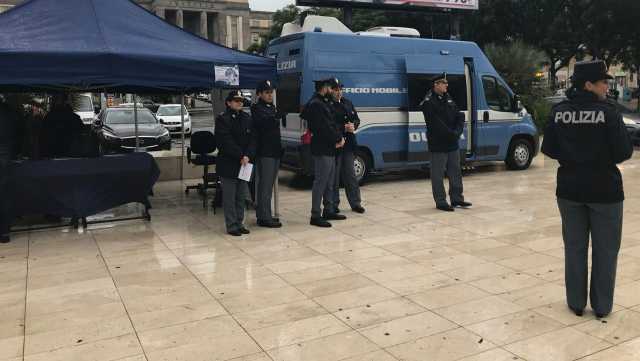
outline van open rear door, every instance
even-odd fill
[[[426,127],[424,117],[421,111],[421,103],[432,86],[431,78],[446,71],[449,84],[449,92],[459,108],[465,115],[465,130],[460,141],[460,149],[465,149],[468,155],[472,154],[474,133],[473,128],[475,118],[470,110],[474,107],[472,82],[473,76],[473,60],[448,54],[445,50],[439,54],[410,55],[405,57],[406,69],[408,83],[409,113],[409,124],[408,128],[409,144],[409,161],[414,163],[428,160],[427,150]]]

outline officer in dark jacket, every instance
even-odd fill
[[[620,115],[613,104],[606,100],[609,76],[605,62],[599,61],[576,62],[571,88],[567,93],[568,100],[554,106],[545,133],[542,152],[559,162],[556,194],[563,225],[563,236],[565,247],[565,280],[568,305],[578,316],[582,315],[587,301],[588,279],[588,258],[589,238],[591,235],[593,252],[590,295],[591,307],[599,318],[608,315],[612,310],[618,254],[621,241],[624,196],[622,177],[617,165],[632,156],[633,147]]]
[[[274,183],[277,181],[278,171],[283,150],[281,144],[280,123],[284,115],[278,112],[273,102],[273,97],[275,88],[269,80],[258,83],[256,90],[258,101],[251,108],[253,123],[256,131],[257,143],[257,170],[258,182],[256,216],[257,214],[257,224],[262,227],[274,228],[278,228],[282,226],[279,220],[272,217],[272,211],[271,206]]]
[[[245,202],[249,195],[248,183],[238,178],[241,166],[254,161],[256,150],[256,141],[251,116],[242,110],[244,99],[240,91],[234,90],[226,97],[226,111],[217,116],[215,123],[215,133],[218,150],[218,157],[216,163],[216,171],[222,180],[223,206],[227,233],[234,236],[250,233],[243,223]]]
[[[316,81],[316,93],[305,106],[301,115],[303,119],[307,120],[309,129],[312,134],[311,147],[314,163],[314,179],[312,193],[312,204],[310,224],[321,227],[332,227],[328,220],[345,220],[345,216],[334,213],[335,207],[333,203],[333,184],[335,177],[335,164],[336,149],[344,146],[345,140],[336,126],[332,98],[333,89],[339,85],[338,81],[332,78]],[[321,214],[321,204],[324,204],[324,212]]]
[[[339,213],[340,194],[339,191],[340,180],[344,183],[347,198],[352,210],[357,213],[364,213],[365,211],[361,204],[361,197],[359,185],[355,174],[354,163],[355,150],[357,149],[357,144],[355,132],[361,123],[357,112],[351,101],[343,96],[342,90],[344,86],[341,83],[337,88],[333,89],[335,97],[334,102],[334,108],[336,125],[345,138],[345,144],[343,148],[337,150],[336,159],[336,175],[334,183],[334,199],[335,213]]]
[[[6,195],[11,193],[8,188],[9,184],[9,163],[14,154],[15,128],[17,119],[14,113],[1,97],[0,100],[0,188],[4,194],[0,198],[0,243],[8,243],[10,239],[9,235],[11,219],[10,214],[10,198]]]
[[[459,141],[464,129],[464,114],[459,111],[454,101],[448,93],[447,73],[443,73],[432,79],[434,87],[427,94],[422,103],[422,109],[426,124],[427,132],[428,149],[431,154],[431,162],[430,166],[432,190],[437,209],[445,211],[454,211],[454,207],[469,207],[473,204],[464,201],[462,177],[460,162]],[[447,203],[446,194],[443,182],[445,171],[449,179],[449,193],[451,204]]]

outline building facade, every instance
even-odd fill
[[[272,13],[266,12],[251,12],[248,0],[134,0],[138,3],[165,20],[192,33],[216,43],[235,49],[244,50],[248,48],[255,38],[254,33],[264,31],[263,27],[268,23],[267,31],[270,26]]]
[[[271,12],[257,11],[252,11],[251,14],[250,24],[251,38],[251,43],[259,43],[263,42],[261,36],[268,34],[273,23],[273,14],[275,14]]]

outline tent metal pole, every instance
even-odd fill
[[[181,95],[181,105],[180,109],[181,121],[181,139],[182,143],[181,154],[180,177],[181,180],[185,179],[184,178],[184,169],[185,147],[185,126],[184,111],[185,103],[184,99],[185,97],[184,90]]]
[[[137,96],[135,93],[133,96],[133,105],[134,115],[135,135],[135,152],[139,152],[139,134],[138,119],[137,100]]]

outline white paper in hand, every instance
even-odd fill
[[[244,181],[249,182],[251,178],[253,168],[253,164],[252,163],[248,163],[246,164],[241,166],[238,177],[239,179]]]

